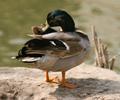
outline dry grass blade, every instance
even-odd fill
[[[95,31],[95,27],[93,25],[92,28],[93,39],[95,47],[96,60],[96,64],[97,66],[101,66],[100,59],[99,59],[98,46],[98,42],[97,35]]]
[[[107,68],[112,70],[114,66],[115,58],[115,57],[112,58],[110,62],[109,58],[110,58],[108,54],[108,52],[107,48],[108,50],[107,45],[106,47],[100,38],[99,38],[96,31],[95,32],[95,28],[96,27],[92,26],[92,30],[93,38],[94,46],[96,57],[96,61],[95,59],[96,66],[102,67],[103,68]]]

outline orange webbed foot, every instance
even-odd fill
[[[46,79],[46,82],[53,83],[57,83],[58,85],[59,81],[59,77],[57,76],[49,79]]]
[[[53,83],[60,84],[60,86],[71,89],[73,89],[77,87],[77,85],[67,82],[65,78],[65,71],[62,71],[62,80],[60,80],[58,76],[55,77],[50,79],[49,76],[48,71],[46,71],[46,82]]]
[[[49,73],[50,72],[46,71],[46,82],[53,83],[58,83],[59,81],[59,80],[58,76],[51,78],[49,78]]]
[[[77,85],[67,82],[65,78],[65,71],[62,71],[62,79],[60,83],[61,86],[71,89],[73,89],[77,87]]]

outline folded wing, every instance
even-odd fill
[[[66,53],[69,52],[69,46],[64,42],[60,40],[48,40],[48,39],[46,40],[32,39],[30,40],[24,44],[24,46],[19,52],[17,58],[28,57],[41,57],[46,55],[50,55],[60,57],[65,56]]]

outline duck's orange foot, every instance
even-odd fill
[[[49,78],[49,73],[50,72],[46,71],[46,82],[53,83],[58,83],[59,81],[59,80],[58,76],[51,78]]]
[[[53,83],[57,83],[58,85],[59,81],[59,77],[57,76],[55,77],[54,77],[50,79],[46,79],[46,82]]]
[[[61,84],[61,86],[66,88],[73,89],[77,88],[77,85],[67,82],[61,82],[60,86]]]

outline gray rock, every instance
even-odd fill
[[[51,84],[44,81],[44,72],[38,69],[33,68],[15,67],[17,68],[5,67],[1,67],[0,70],[0,100],[120,100],[120,75],[112,71],[105,69],[103,69],[96,67],[88,65],[83,64],[79,66],[74,68],[67,72],[67,80],[77,85],[78,87],[74,89],[70,89],[64,88],[54,83]],[[49,74],[52,76],[56,76],[56,75],[60,77],[61,73],[56,73],[54,72]]]

